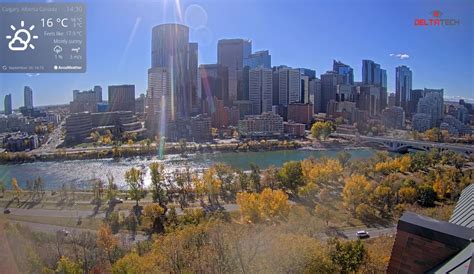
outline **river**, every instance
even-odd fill
[[[20,164],[0,165],[0,181],[4,182],[9,189],[12,177],[17,179],[21,187],[26,187],[26,180],[32,180],[39,176],[42,178],[46,189],[57,189],[64,184],[68,185],[73,184],[79,189],[88,188],[88,182],[92,179],[99,178],[105,180],[108,173],[113,175],[117,184],[121,188],[125,187],[124,172],[132,167],[137,167],[146,169],[145,184],[148,185],[150,181],[148,166],[151,162],[158,161],[164,163],[167,172],[180,168],[188,167],[192,170],[198,171],[210,166],[214,163],[225,163],[237,168],[244,169],[248,169],[250,163],[258,164],[263,169],[271,165],[279,166],[288,161],[296,161],[311,157],[317,158],[324,157],[334,157],[340,150],[325,150],[321,151],[311,150],[281,150],[279,151],[253,152],[233,152],[189,155],[188,157],[182,157],[178,155],[166,155],[162,161],[157,158],[126,158],[118,160],[109,159],[91,160],[64,161],[60,162],[39,162]],[[366,159],[372,156],[376,151],[372,149],[356,149],[352,150],[346,150],[352,155],[352,159]]]

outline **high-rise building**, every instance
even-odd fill
[[[431,116],[431,122],[430,124],[431,128],[435,127],[439,127],[440,124],[443,117],[444,111],[443,105],[444,103],[443,95],[444,91],[443,89],[428,89],[424,88],[424,97],[419,100],[417,108],[417,113],[421,113],[426,114]]]
[[[211,102],[208,100],[212,100],[216,96],[219,100],[223,100],[225,106],[230,106],[231,104],[229,99],[228,86],[229,76],[227,67],[219,64],[204,64],[199,67],[200,72],[200,76],[202,95],[202,99]]]
[[[396,98],[395,93],[390,93],[388,97],[388,107],[392,107],[396,106]]]
[[[119,111],[132,111],[132,113],[135,113],[135,85],[118,85],[114,86],[108,86],[108,98],[109,110],[110,112]]]
[[[309,69],[305,68],[299,68],[301,85],[300,84],[301,90],[301,97],[300,102],[306,104],[308,104],[313,103],[314,97],[313,89],[312,91],[310,88],[310,80],[315,79],[316,77],[316,71],[314,70]]]
[[[252,43],[250,40],[238,39],[223,39],[218,41],[218,48],[217,55],[218,64],[228,67],[228,80],[229,78],[228,87],[229,99],[231,103],[235,100],[245,100],[244,91],[243,71],[244,65],[244,59],[248,58],[251,54],[252,48]]]
[[[189,83],[190,87],[191,113],[196,114],[200,112],[201,106],[201,96],[200,89],[201,85],[198,67],[198,43],[189,43],[188,50],[189,48],[189,61],[188,65],[190,81]]]
[[[135,112],[138,113],[145,113],[146,99],[146,98],[145,94],[141,93],[139,97],[135,99]]]
[[[301,102],[301,82],[300,73],[299,69],[294,69],[284,66],[282,66],[273,68],[273,96],[277,96],[278,100],[278,105],[286,107],[291,103],[297,103]]]
[[[359,109],[367,111],[369,115],[374,116],[380,114],[381,110],[381,102],[380,104],[381,96],[381,87],[373,85],[366,85],[362,86],[357,87],[358,92],[357,93],[358,95],[357,106]]]
[[[407,114],[410,110],[410,106],[409,104],[410,100],[410,96],[412,88],[412,73],[410,69],[406,66],[398,66],[396,69],[396,106],[400,106],[404,109]]]
[[[248,66],[250,70],[251,69],[261,67],[271,69],[271,55],[270,55],[268,50],[262,50],[264,51],[259,51],[251,54],[246,58],[244,58],[243,63],[244,67]]]
[[[6,94],[4,98],[4,113],[5,115],[9,115],[12,114],[12,98],[11,94]]]
[[[362,63],[362,84],[367,85],[380,85],[381,83],[381,78],[380,65],[371,60],[363,60]]]
[[[93,113],[98,111],[98,105],[99,101],[98,100],[99,96],[97,94],[98,89],[94,88],[93,90],[84,91],[80,92],[79,90],[73,90],[73,101],[71,101],[69,105],[70,109],[70,112],[73,113],[88,112]]]
[[[254,114],[260,114],[263,112],[270,112],[272,109],[272,97],[273,93],[272,86],[272,70],[267,68],[260,67],[260,68],[251,69],[249,72],[249,101],[251,101],[253,106],[253,110]]]
[[[413,89],[411,90],[410,99],[410,113],[416,113],[419,100],[424,97],[424,90],[422,89]]]
[[[171,81],[167,68],[156,67],[148,70],[148,85],[145,110],[147,114],[146,127],[149,132],[149,135],[154,137],[158,134],[162,135],[165,134],[166,121],[171,120],[171,109],[174,105],[174,101],[171,95]],[[159,125],[163,125],[162,129]]]
[[[102,102],[102,87],[100,86],[94,86],[93,91],[95,92],[96,96],[96,100],[98,103]]]
[[[321,104],[322,96],[321,87],[321,83],[320,79],[316,78],[309,81],[310,97],[310,102],[312,102],[314,106],[314,113],[318,113],[321,112]]]
[[[354,85],[354,79],[353,70],[350,66],[343,63],[339,61],[333,60],[333,71],[343,76],[342,83],[340,84],[353,85]]]
[[[152,41],[151,50],[152,48],[151,60],[152,68],[162,68],[169,72],[171,82],[169,95],[172,99],[165,98],[166,101],[170,101],[174,104],[168,106],[172,114],[166,118],[173,120],[180,118],[189,118],[191,110],[191,75],[188,64],[190,63],[189,36],[189,27],[179,24],[163,24],[154,27],[152,31]],[[193,44],[191,47],[195,49]]]
[[[32,109],[33,107],[33,93],[32,89],[29,86],[25,86],[24,89],[24,107],[27,109]]]
[[[343,76],[333,71],[327,71],[327,72],[321,75],[321,112],[322,112],[326,113],[327,109],[327,105],[330,100],[336,100],[337,89],[337,85],[341,83],[342,83]]]

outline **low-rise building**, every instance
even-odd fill
[[[20,132],[16,133],[8,134],[4,137],[3,142],[3,146],[7,151],[14,152],[29,150],[32,150],[38,148],[40,144],[39,145],[39,140],[37,135],[36,134],[30,135],[26,133],[23,133]]]
[[[195,142],[204,142],[212,140],[212,137],[211,118],[205,115],[201,114],[191,118],[190,129],[190,135],[191,139]]]
[[[444,130],[448,131],[449,134],[455,136],[464,135],[468,135],[472,134],[472,131],[470,127],[461,122],[461,121],[450,115],[443,116],[443,120],[440,125],[440,130]]]
[[[412,118],[412,129],[419,132],[423,132],[431,128],[432,123],[432,119],[431,115],[423,113],[416,113]]]
[[[238,130],[240,136],[244,138],[248,137],[253,138],[278,137],[282,135],[283,131],[283,118],[280,116],[271,112],[265,112],[260,115],[249,115],[245,117],[245,119],[239,121]]]
[[[309,125],[312,121],[314,113],[314,107],[312,104],[292,103],[288,105],[287,116],[287,120],[290,121],[295,121],[293,122]]]
[[[284,130],[285,135],[290,136],[288,137],[300,138],[305,136],[305,125],[301,123],[288,122],[284,122],[283,124]]]
[[[395,106],[393,107],[389,107],[383,110],[382,113],[382,122],[386,128],[402,129],[405,128],[405,113],[402,107],[399,107]]]

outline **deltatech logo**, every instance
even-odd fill
[[[434,26],[438,27],[449,26],[455,26],[460,25],[460,21],[458,19],[448,18],[441,18],[443,14],[442,12],[438,10],[434,10],[434,11],[430,13],[432,17],[433,18],[416,18],[414,22],[415,27],[416,26]]]

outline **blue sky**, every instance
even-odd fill
[[[425,0],[403,0],[399,1],[375,0],[239,0],[187,1],[183,0],[96,0],[86,1],[88,12],[88,68],[85,74],[43,74],[37,75],[15,74],[0,74],[0,98],[12,92],[14,108],[23,104],[23,86],[28,85],[33,88],[35,105],[44,105],[70,102],[73,89],[85,90],[100,84],[104,90],[103,96],[107,99],[107,86],[114,84],[135,84],[137,96],[146,91],[147,70],[150,65],[150,50],[151,28],[159,23],[177,22],[191,25],[190,39],[199,43],[199,63],[215,63],[217,58],[217,40],[224,38],[245,38],[253,40],[253,51],[268,49],[272,56],[272,65],[284,65],[315,69],[318,75],[332,68],[332,59],[338,59],[354,68],[356,82],[361,79],[362,59],[372,59],[388,71],[388,89],[393,93],[395,86],[395,66],[407,65],[413,70],[413,88],[444,88],[446,96],[474,98],[474,51],[473,47],[474,27],[474,0],[429,1]],[[435,10],[441,10],[443,18],[452,18],[460,21],[460,26],[442,27],[414,27],[415,18],[432,18],[431,12]],[[395,54],[406,54],[410,58],[400,59]]]

